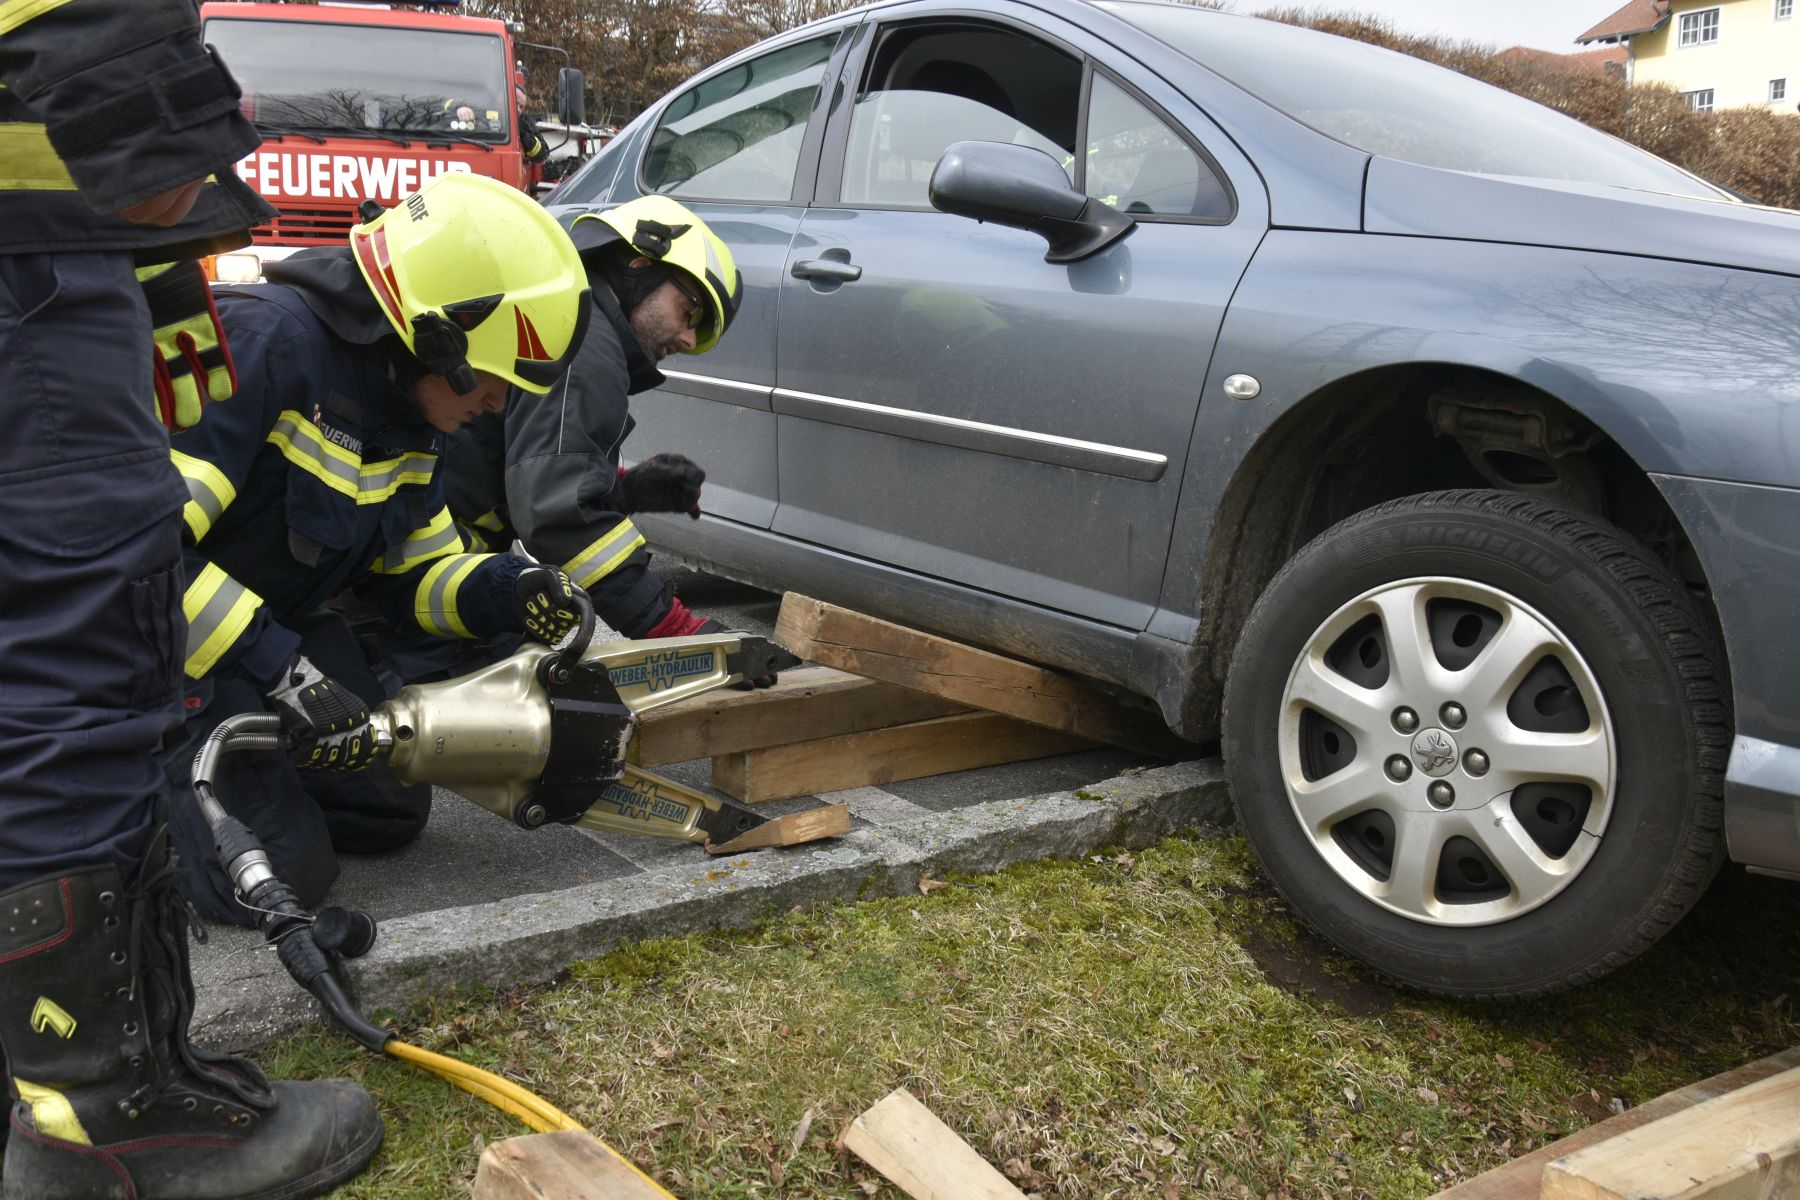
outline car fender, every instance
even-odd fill
[[[1517,380],[1564,402],[1610,437],[1644,472],[1786,486],[1800,484],[1800,378],[1794,369],[1792,318],[1800,314],[1800,280],[1781,275],[1644,257],[1479,241],[1278,229],[1268,233],[1232,299],[1204,388],[1162,593],[1140,648],[1140,676],[1152,685],[1170,721],[1191,737],[1208,725],[1194,670],[1208,658],[1205,568],[1218,537],[1230,536],[1234,499],[1265,466],[1254,451],[1286,419],[1314,419],[1319,394],[1369,371],[1420,364],[1451,364]]]

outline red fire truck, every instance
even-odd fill
[[[371,199],[387,207],[438,174],[455,170],[489,176],[530,193],[539,168],[525,162],[518,125],[516,45],[507,22],[439,10],[457,1],[415,9],[383,4],[282,4],[217,0],[202,5],[203,36],[219,53],[243,88],[243,106],[265,139],[259,150],[236,164],[240,176],[279,210],[278,218],[255,231],[253,246],[214,261],[214,275],[223,281],[256,281],[263,263],[308,245],[343,245],[360,203]],[[581,122],[581,72],[565,67],[558,76],[559,116],[566,125]]]

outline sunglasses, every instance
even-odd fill
[[[671,280],[688,303],[686,322],[687,329],[698,330],[706,317],[707,307],[705,300],[690,289],[686,283],[678,279]]]

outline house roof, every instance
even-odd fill
[[[1554,69],[1585,71],[1623,75],[1629,52],[1624,44],[1597,47],[1586,51],[1564,54],[1522,46],[1514,46],[1499,52],[1496,57],[1509,62],[1530,63]]]
[[[1652,31],[1668,19],[1670,12],[1670,0],[1629,0],[1622,7],[1583,34],[1573,40],[1580,44],[1603,39],[1627,37]]]

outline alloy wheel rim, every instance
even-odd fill
[[[1290,672],[1279,707],[1280,770],[1292,813],[1313,848],[1338,878],[1374,903],[1411,920],[1438,926],[1480,926],[1514,919],[1552,900],[1590,864],[1614,810],[1617,773],[1615,731],[1599,682],[1571,640],[1540,612],[1501,589],[1459,578],[1419,577],[1383,584],[1342,605],[1313,632]]]

